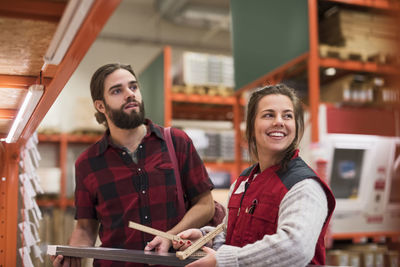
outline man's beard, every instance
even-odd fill
[[[144,103],[138,103],[139,107],[139,112],[136,112],[136,110],[132,110],[129,114],[124,111],[124,109],[125,105],[133,101],[128,101],[119,109],[113,109],[105,102],[105,106],[106,112],[109,118],[113,123],[113,124],[119,128],[124,129],[133,129],[139,126],[145,122],[145,114]]]

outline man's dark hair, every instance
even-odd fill
[[[119,69],[124,69],[128,71],[137,78],[131,66],[118,63],[108,64],[104,65],[98,69],[96,71],[93,75],[91,79],[90,86],[92,101],[100,100],[104,101],[104,84],[105,80],[110,74]],[[104,114],[98,111],[96,111],[95,115],[96,119],[99,124],[104,124],[108,128],[107,122]]]

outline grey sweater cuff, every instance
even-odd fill
[[[235,246],[223,245],[218,250],[215,255],[217,262],[217,266],[220,267],[228,266],[230,267],[235,266],[239,266],[238,263],[238,252],[240,248]]]

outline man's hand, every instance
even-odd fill
[[[50,256],[50,258],[52,262],[54,267],[81,267],[81,258],[71,257],[65,257],[61,255],[56,255],[58,256]]]
[[[215,255],[216,251],[212,249],[207,247],[203,247],[202,250],[207,253],[207,255],[185,266],[186,267],[215,267],[216,265],[216,259]]]
[[[156,236],[152,241],[148,243],[144,250],[149,251],[155,249],[156,252],[168,252],[168,251],[171,246],[171,241],[165,238],[159,237],[161,236]]]

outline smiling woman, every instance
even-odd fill
[[[257,163],[242,172],[239,177],[230,188],[228,204],[228,215],[225,219],[226,230],[215,238],[212,248],[218,251],[207,249],[207,256],[192,264],[210,266],[304,266],[311,264],[323,265],[325,261],[325,250],[324,237],[335,206],[335,199],[330,189],[319,177],[299,156],[298,146],[304,130],[303,110],[302,105],[294,90],[283,84],[278,84],[262,88],[251,95],[248,106],[246,129],[250,153]],[[201,233],[197,228],[182,232],[179,236],[186,239],[196,240],[205,232],[211,231],[211,228],[203,228]],[[186,249],[185,244],[178,249]]]
[[[303,135],[304,129],[304,113],[301,101],[296,95],[294,90],[282,84],[274,86],[267,86],[253,93],[249,102],[246,125],[246,135],[251,156],[257,161],[264,162],[260,157],[266,160],[265,167],[271,166],[279,163],[282,159],[282,165],[285,169],[288,160],[290,159],[297,148]],[[259,149],[263,150],[261,153]]]
[[[254,128],[255,128],[255,136],[257,151],[257,157],[259,160],[261,172],[268,167],[277,164],[281,160],[282,152],[288,147],[289,147],[295,138],[296,128],[294,117],[293,105],[289,97],[282,95],[271,94],[266,96],[261,99],[258,105]]]

